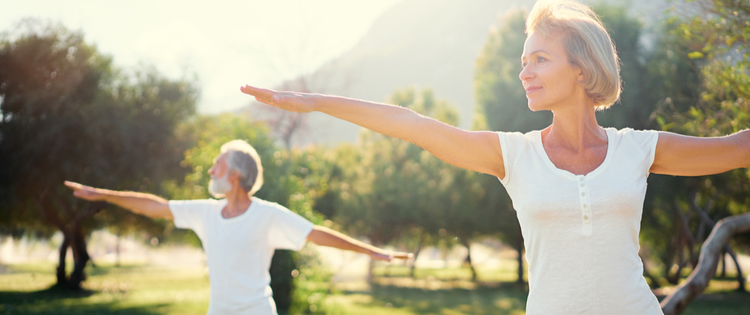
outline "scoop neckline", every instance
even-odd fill
[[[543,145],[541,130],[536,130],[535,141],[537,146],[540,150],[543,157],[544,162],[548,167],[556,172],[568,177],[578,178],[579,177],[588,178],[592,177],[601,172],[601,170],[605,168],[611,158],[614,145],[613,144],[614,137],[613,136],[613,128],[604,128],[607,138],[607,151],[604,160],[592,171],[586,174],[577,175],[567,170],[558,168],[550,159]]]

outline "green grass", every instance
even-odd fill
[[[84,283],[85,291],[73,293],[49,289],[54,282],[54,265],[50,264],[9,265],[8,272],[0,275],[0,315],[23,314],[205,314],[208,306],[209,290],[208,278],[200,268],[187,269],[141,266],[100,266],[96,268],[86,268],[90,278]],[[480,314],[500,314],[517,315],[524,314],[526,295],[525,288],[508,282],[492,282],[496,278],[512,281],[510,270],[499,271],[479,270],[480,285],[469,282],[470,272],[465,269],[433,269],[417,270],[417,280],[404,277],[408,270],[402,268],[376,269],[376,284],[369,289],[335,290],[326,300],[325,307],[330,315],[374,314],[391,315],[434,314],[439,315]],[[734,292],[737,283],[727,279],[712,282],[707,294],[692,302],[684,315],[729,315],[750,314],[750,294]]]
[[[511,284],[507,284],[496,288],[452,289],[438,289],[402,288],[391,286],[385,286],[373,285],[370,291],[358,292],[345,292],[329,296],[327,308],[332,315],[366,314],[382,315],[441,314],[447,315],[470,314],[491,314],[516,315],[525,314],[524,309],[526,298],[526,293],[524,289]]]
[[[53,264],[36,264],[10,266],[10,273],[0,275],[0,314],[160,314],[205,314],[208,308],[209,284],[207,276],[199,269],[171,269],[160,267],[130,266],[121,267],[101,266],[87,269],[89,277],[84,283],[84,290],[80,292],[68,292],[50,288],[55,281]]]

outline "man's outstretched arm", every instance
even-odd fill
[[[65,181],[65,185],[74,191],[74,196],[89,201],[102,201],[122,207],[135,213],[140,214],[152,218],[157,218],[174,219],[166,199],[150,194],[125,191],[115,191],[104,189],[96,188],[69,181]]]
[[[361,242],[333,230],[320,226],[315,226],[308,236],[307,240],[321,246],[325,246],[367,254],[376,260],[389,261],[394,258],[403,259],[407,259],[413,256],[411,253],[399,252],[392,252],[372,246],[368,244]]]

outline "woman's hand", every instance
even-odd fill
[[[246,85],[239,89],[244,93],[255,97],[257,101],[282,109],[287,111],[305,113],[310,112],[314,110],[314,100],[315,96],[307,93],[287,92],[280,92],[268,89],[264,89]]]
[[[284,110],[303,113],[317,111],[352,123],[385,135],[401,139],[416,144],[442,160],[452,165],[503,178],[505,174],[501,147],[496,133],[485,131],[466,131],[418,114],[410,109],[398,106],[352,99],[343,97],[291,92],[278,92],[246,85],[240,89],[245,94],[252,95],[259,101]]]

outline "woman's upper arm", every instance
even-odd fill
[[[680,176],[699,176],[715,174],[725,172],[733,169],[750,166],[750,129],[729,136],[719,137],[697,137],[681,135],[669,132],[660,132],[656,148],[654,160],[650,170],[653,173]]]
[[[489,131],[467,131],[435,120],[424,116],[416,125],[419,131],[415,136],[405,139],[423,148],[440,159],[452,165],[503,178],[505,173],[501,146],[497,134]]]

